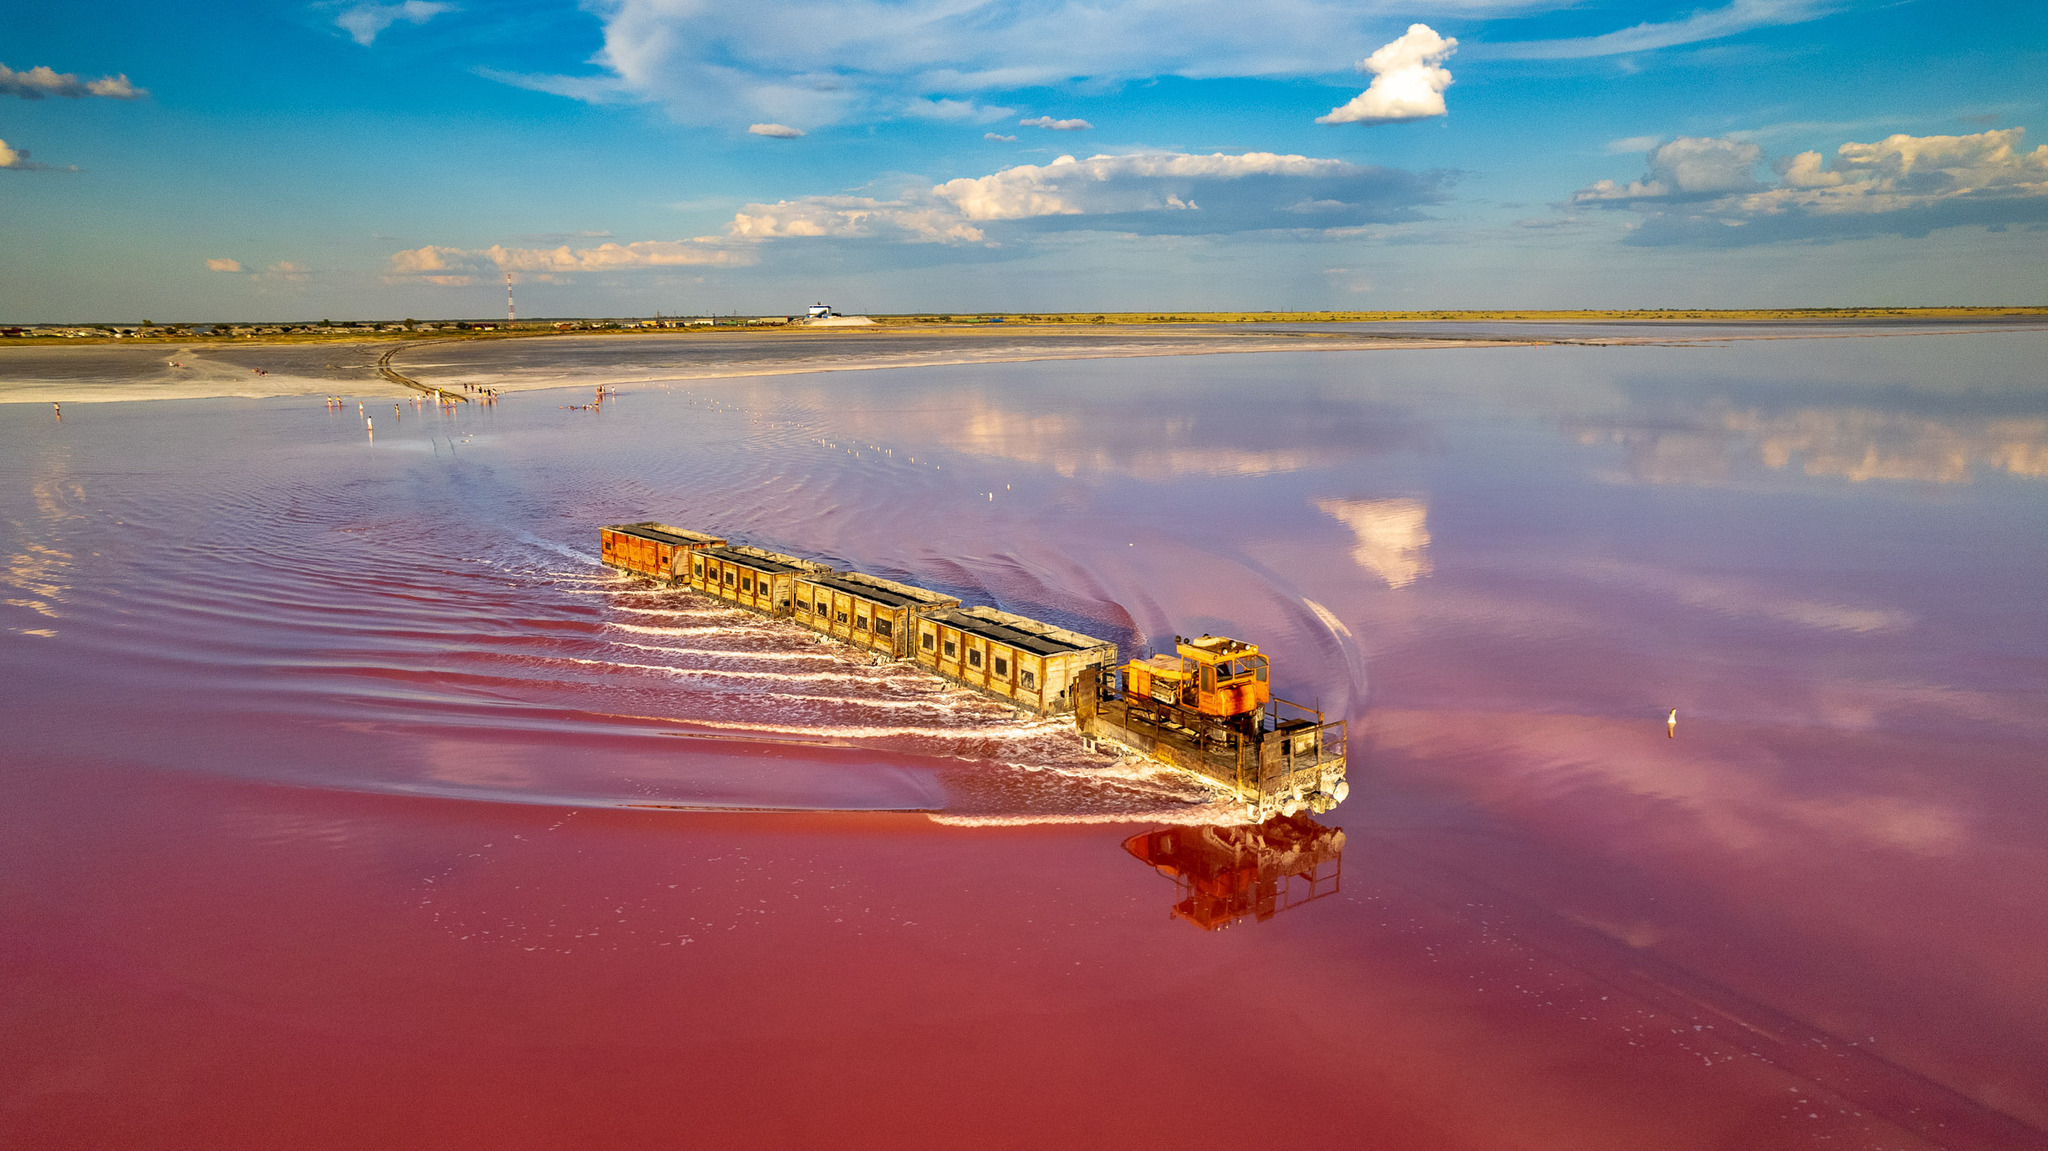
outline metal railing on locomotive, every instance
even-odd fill
[[[1227,786],[1247,801],[1258,819],[1274,811],[1290,815],[1300,810],[1327,811],[1348,795],[1348,782],[1344,779],[1346,723],[1328,721],[1321,711],[1270,695],[1268,661],[1255,645],[1224,637],[1206,636],[1191,640],[1176,636],[1174,653],[1134,658],[1121,669],[1122,689],[1093,676],[1076,718],[1084,736],[1105,739]]]

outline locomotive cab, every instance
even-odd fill
[[[1124,669],[1126,690],[1130,696],[1174,704],[1213,719],[1230,720],[1249,715],[1255,727],[1271,698],[1268,661],[1256,645],[1224,637],[1206,636],[1195,639],[1176,637],[1176,654],[1129,660]]]

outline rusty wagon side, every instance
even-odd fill
[[[725,541],[718,537],[655,521],[606,525],[601,532],[601,561],[605,566],[665,583],[675,582],[679,579],[690,554],[698,549],[723,545]]]
[[[910,658],[916,643],[916,622],[922,612],[959,606],[959,599],[898,582],[855,572],[826,572],[797,577],[793,618],[799,623],[892,660]]]
[[[797,578],[833,572],[829,565],[745,545],[724,545],[699,549],[690,556],[686,583],[693,589],[769,616],[791,616]]]
[[[937,608],[920,613],[915,661],[945,677],[1038,714],[1054,714],[1073,710],[1075,682],[1085,669],[1114,663],[1117,651],[1113,643],[988,607]]]

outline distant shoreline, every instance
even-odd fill
[[[0,341],[0,404],[109,402],[330,395],[386,401],[418,394],[382,374],[396,359],[422,387],[459,395],[466,386],[486,386],[501,394],[612,384],[646,385],[865,370],[956,367],[1051,361],[1317,351],[1425,350],[1546,346],[1701,346],[1735,341],[1979,334],[2048,329],[2048,308],[2038,316],[1875,317],[1824,324],[1781,317],[1750,322],[1748,331],[1588,333],[1582,321],[1529,322],[1530,328],[1509,333],[1349,330],[1276,330],[1235,325],[917,324],[805,332],[755,328],[708,336],[672,331],[513,332],[435,337],[327,339],[323,338]],[[535,356],[533,364],[520,364],[515,347],[476,363],[404,363],[410,352],[427,361],[475,339],[537,339],[545,333],[549,344],[636,352],[657,349],[659,356],[636,363]],[[1710,320],[1662,321],[1664,327],[1700,327]]]
[[[958,331],[1008,326],[1096,328],[1171,325],[1233,327],[1246,324],[1560,323],[1698,325],[1976,322],[1983,323],[2048,322],[2048,306],[1988,306],[1984,307],[1882,307],[1741,309],[1323,311],[1035,313],[972,312],[871,315],[871,327],[812,327],[778,317],[726,317],[688,323],[681,319],[537,319],[510,324],[493,320],[432,321],[437,330],[397,330],[398,321],[351,321],[385,327],[334,326],[316,331],[258,334],[182,334],[174,329],[194,325],[159,325],[141,335],[0,335],[0,346],[72,346],[195,343],[244,345],[372,340],[472,340],[601,335],[662,335],[698,339],[771,332],[802,337],[813,333],[842,334],[855,330],[877,335],[918,330]],[[19,330],[50,329],[135,328],[137,323],[21,324]],[[233,327],[318,327],[304,321],[235,323]],[[441,325],[490,325],[481,329],[455,330]],[[0,323],[0,333],[17,327]]]

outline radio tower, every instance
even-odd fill
[[[508,326],[516,321],[516,311],[513,296],[513,282],[512,275],[508,272],[505,277],[507,292]]]

